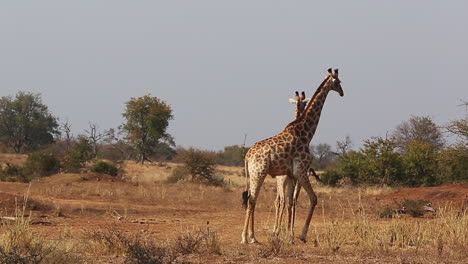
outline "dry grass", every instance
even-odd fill
[[[245,262],[275,263],[282,262],[300,263],[353,262],[381,263],[404,262],[444,262],[461,263],[468,259],[468,217],[466,212],[460,212],[458,206],[462,201],[445,205],[441,203],[435,205],[437,211],[436,215],[414,218],[404,215],[399,218],[381,219],[377,212],[393,201],[383,201],[375,198],[393,191],[376,187],[358,188],[351,187],[337,188],[314,185],[319,201],[312,222],[307,244],[303,244],[296,239],[296,244],[292,245],[282,236],[276,237],[271,236],[274,219],[274,201],[276,194],[276,184],[274,179],[268,179],[262,189],[257,206],[256,223],[257,239],[264,244],[243,246],[239,244],[244,214],[240,204],[244,180],[241,176],[242,168],[221,168],[222,175],[235,183],[229,188],[212,187],[199,184],[164,184],[165,178],[175,166],[171,164],[171,168],[160,167],[156,164],[143,166],[129,163],[130,172],[139,177],[141,171],[148,179],[134,182],[82,180],[80,175],[58,175],[32,183],[29,191],[31,198],[45,206],[32,212],[27,219],[35,219],[44,214],[55,224],[49,227],[26,224],[14,228],[22,228],[28,232],[7,231],[11,226],[1,226],[2,241],[7,241],[5,234],[9,232],[20,237],[27,233],[36,235],[23,238],[23,242],[33,238],[45,248],[56,248],[55,252],[71,252],[81,254],[92,263],[108,262],[118,254],[122,262],[138,263],[139,259],[196,262],[194,263]],[[0,194],[17,194],[27,193],[28,185],[19,183],[0,183]],[[308,204],[307,196],[302,192],[299,203],[295,234],[300,234]],[[177,243],[188,249],[185,254],[175,248]],[[116,215],[123,217],[117,221]],[[53,241],[66,241],[59,244]],[[151,174],[158,175],[151,179]]]
[[[13,165],[18,166],[23,166],[27,158],[27,155],[15,154],[0,153],[0,162],[1,168],[3,168],[5,167],[7,163]]]
[[[22,205],[17,207],[14,220],[3,221],[2,232],[0,236],[0,263],[29,263],[33,264],[46,263],[79,263],[83,262],[79,256],[73,252],[74,246],[64,239],[61,241],[56,241],[49,239],[44,235],[33,231],[31,227],[31,220],[30,215],[26,215],[29,191],[25,195]]]

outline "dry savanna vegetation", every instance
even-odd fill
[[[241,194],[244,182],[242,167],[216,166],[216,172],[224,177],[224,184],[220,187],[190,181],[166,182],[172,172],[181,165],[174,163],[150,163],[140,164],[130,161],[120,163],[123,175],[113,177],[102,173],[63,173],[33,180],[29,183],[0,182],[0,263],[313,263],[462,263],[468,261],[468,184],[454,184],[425,188],[335,187],[313,184],[320,200],[313,217],[307,244],[296,239],[296,244],[289,244],[284,231],[277,236],[272,235],[274,220],[274,200],[276,193],[275,179],[268,178],[262,190],[257,207],[256,227],[259,244],[240,244],[244,212],[241,206]],[[295,234],[300,232],[308,203],[307,199],[300,199]],[[16,155],[2,155],[2,162],[21,164],[26,159]],[[430,208],[423,209],[430,202]]]
[[[240,244],[245,214],[240,203],[245,181],[242,165],[249,146],[233,145],[216,152],[177,147],[174,138],[166,131],[173,117],[171,105],[151,95],[130,99],[126,104],[123,125],[102,131],[97,124],[90,122],[84,134],[74,135],[69,122],[60,123],[42,102],[39,94],[19,92],[14,96],[0,97],[0,228],[0,263],[250,263],[468,263],[468,118],[455,120],[443,126],[436,125],[430,117],[412,117],[397,127],[388,138],[372,137],[364,141],[360,148],[353,150],[350,137],[337,142],[336,149],[325,143],[309,146],[314,159],[313,168],[318,171],[323,183],[313,183],[319,202],[314,214],[306,243],[290,244],[287,230],[281,229],[278,235],[272,235],[275,213],[276,181],[269,177],[263,185],[256,208],[255,227],[258,244]],[[295,230],[297,235],[304,222],[308,202],[304,195],[299,201]],[[456,141],[449,144],[444,137],[445,131],[456,137]]]

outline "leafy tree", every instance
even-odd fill
[[[20,92],[13,98],[9,96],[0,98],[0,141],[18,153],[35,150],[44,145],[50,144],[54,142],[54,136],[59,134],[58,127],[57,118],[50,113],[47,106],[42,103],[40,95],[26,92]]]
[[[438,163],[443,183],[459,182],[461,181],[468,182],[468,151],[460,145],[456,145],[445,149],[440,152],[438,158]]]
[[[404,176],[403,182],[405,185],[412,186],[432,186],[436,185],[440,183],[440,181],[437,177],[437,153],[434,148],[434,146],[426,142],[417,141],[415,140],[406,145],[405,150],[405,154],[402,156],[404,172],[405,178]]]
[[[457,136],[459,146],[457,147],[462,148],[464,148],[467,152],[468,150],[468,102],[464,102],[467,111],[464,119],[456,120],[451,122],[446,126],[446,130],[453,135]]]
[[[191,180],[194,181],[204,182],[210,184],[220,186],[224,184],[224,180],[215,175],[216,162],[215,164],[216,158],[214,153],[212,153],[191,148],[183,152],[182,157],[183,162],[185,171],[191,176]]]
[[[122,126],[122,129],[127,132],[127,137],[138,153],[138,161],[142,163],[146,160],[150,160],[147,158],[156,152],[156,148],[161,141],[167,142],[171,145],[175,145],[173,139],[166,131],[169,124],[169,120],[173,120],[172,110],[170,106],[156,97],[146,95],[139,98],[131,98],[126,104],[126,111],[122,114],[126,121]]]
[[[367,177],[368,181],[372,183],[378,183],[385,185],[393,184],[400,181],[401,175],[401,156],[395,151],[396,147],[395,141],[388,139],[384,139],[380,137],[376,137],[369,140],[365,140],[362,152],[365,156],[365,161],[364,165],[366,169],[364,176]]]
[[[410,144],[414,140],[427,143],[433,146],[436,150],[440,150],[443,147],[444,143],[443,135],[441,130],[433,121],[430,117],[426,116],[421,117],[413,116],[407,121],[402,122],[395,130],[392,135],[394,139],[396,145],[399,149],[404,151],[406,145]]]
[[[468,182],[468,102],[464,102],[464,106],[466,107],[466,114],[465,118],[453,121],[449,123],[446,127],[447,131],[453,135],[457,136],[457,143],[445,149],[440,153],[439,158],[439,165],[444,182],[454,182],[463,181]]]
[[[361,180],[365,182],[365,178],[361,175],[364,174],[364,169],[363,171],[366,156],[363,153],[354,151],[349,151],[346,155],[339,157],[338,162],[338,167],[342,172],[343,177],[349,178],[353,184],[357,184]]]

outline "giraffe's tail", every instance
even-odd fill
[[[249,193],[249,184],[250,182],[248,168],[248,162],[249,161],[245,160],[245,172],[246,186],[245,190],[242,194],[242,205],[245,210],[247,207],[248,201],[250,196]]]

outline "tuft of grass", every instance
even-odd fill
[[[222,250],[219,236],[218,236],[217,232],[211,231],[207,226],[207,230],[205,234],[204,245],[205,251],[210,254],[218,255],[222,255]]]

